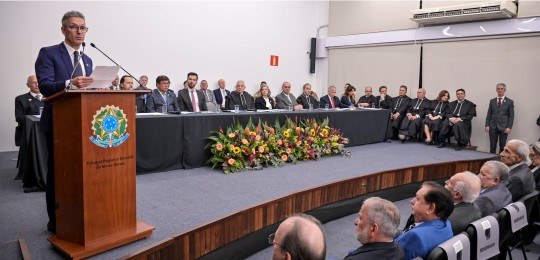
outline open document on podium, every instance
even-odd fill
[[[111,83],[116,77],[120,68],[119,66],[96,66],[91,75],[93,79],[93,83],[89,86],[81,89],[103,89],[108,88],[111,84]]]

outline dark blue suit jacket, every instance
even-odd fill
[[[35,63],[35,70],[39,85],[40,92],[46,97],[52,96],[54,94],[66,89],[65,81],[69,79],[73,70],[73,64],[70,58],[70,56],[63,42],[61,44],[41,48]],[[53,124],[52,105],[49,103],[45,103],[44,108],[40,122],[40,131],[45,132],[52,132]],[[92,74],[92,61],[85,53],[82,57],[82,65],[84,65],[87,77]]]
[[[403,233],[394,240],[400,244],[404,251],[406,260],[421,257],[425,259],[428,255],[436,246],[449,239],[453,236],[453,233],[450,221],[444,221],[437,219],[425,222],[413,228],[409,231]]]
[[[213,90],[214,95],[216,100],[216,104],[220,107],[223,101],[226,97],[222,97],[221,90],[220,88]],[[229,90],[225,90],[226,94],[229,95],[230,93],[230,91]]]
[[[328,95],[326,95],[320,98],[320,107],[323,108],[324,108],[326,104],[328,104],[330,109],[331,108],[332,108],[330,100]],[[338,108],[347,108],[348,106],[342,103],[338,97],[336,96],[333,97],[335,107]]]

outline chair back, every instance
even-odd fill
[[[510,224],[512,233],[514,233],[520,230],[528,224],[527,219],[527,212],[526,207],[523,202],[519,201],[518,201],[505,206],[502,210],[507,210],[510,216]]]
[[[465,233],[461,233],[457,235],[442,243],[438,246],[433,249],[426,259],[430,260],[452,260],[471,259],[471,250],[469,238]]]
[[[491,257],[495,256],[499,254],[499,225],[497,219],[492,215],[490,215],[475,221],[471,223],[465,232],[467,233],[471,242],[471,259],[487,259]]]

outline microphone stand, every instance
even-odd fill
[[[132,78],[140,85],[141,85],[140,81],[137,79],[131,74],[127,71],[120,65],[107,55],[97,47],[94,43],[90,43],[91,46],[96,49],[111,61],[116,65],[120,67],[120,69],[121,69]]]

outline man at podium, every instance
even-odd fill
[[[89,86],[94,80],[90,77],[92,70],[92,60],[84,52],[84,41],[88,28],[85,23],[85,18],[83,14],[77,11],[69,11],[63,15],[61,31],[65,38],[63,42],[57,45],[41,48],[35,63],[35,70],[39,85],[40,92],[46,97],[51,96],[66,89],[73,88],[80,88]],[[52,233],[56,233],[56,226],[54,174],[53,117],[52,108],[52,104],[46,102],[44,108],[40,122],[40,131],[45,133],[47,143],[48,155],[46,189],[46,199],[49,221],[46,228]]]

